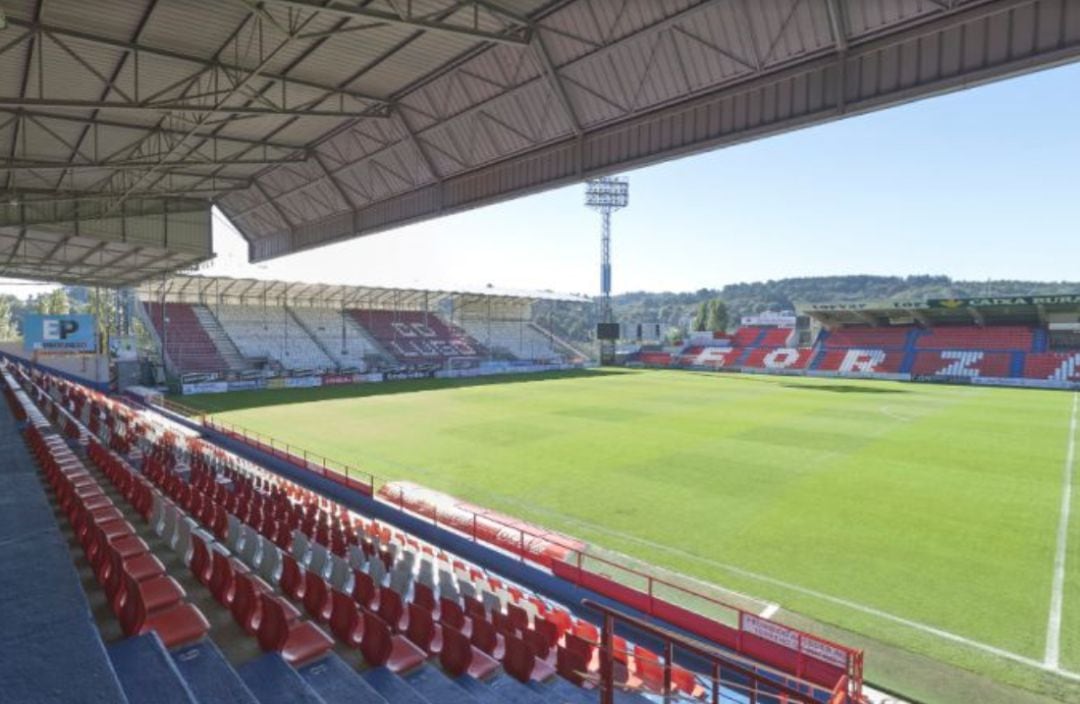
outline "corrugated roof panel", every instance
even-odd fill
[[[15,96],[19,95],[23,82],[24,73],[31,50],[29,41],[24,41],[0,55],[0,90],[4,95]],[[10,32],[0,33],[0,37],[7,39],[11,34]]]
[[[227,2],[206,3],[201,0],[170,0],[157,3],[147,25],[140,38],[141,43],[207,59],[211,58],[252,14],[241,3]]]
[[[30,64],[29,78],[27,82],[27,97],[48,97],[66,100],[98,100],[105,88],[105,82],[93,73],[88,66],[107,78],[116,64],[118,54],[115,50],[94,46],[77,46],[73,40],[61,40],[63,45],[47,37],[35,46],[35,54]],[[38,73],[43,68],[43,74]]]
[[[855,37],[879,30],[891,24],[910,20],[923,15],[942,12],[944,8],[933,0],[896,0],[886,3],[880,2],[868,3],[861,0],[844,0],[844,7],[849,33]]]
[[[447,62],[462,55],[468,50],[476,46],[476,42],[459,36],[421,32],[408,42],[403,41],[392,57],[369,68],[366,73],[352,84],[357,89],[380,95],[395,95],[418,80],[437,70]],[[408,33],[405,38],[412,37]]]
[[[382,25],[365,29],[348,31],[327,37],[321,42],[318,48],[301,61],[290,75],[333,85],[341,83],[381,57],[395,45],[409,35],[412,30],[399,26]],[[357,20],[348,24],[354,27],[363,26]],[[359,89],[360,83],[349,87]]]
[[[575,105],[580,108],[579,120],[584,126],[607,121],[625,113],[629,108],[626,91],[618,82],[617,72],[605,60],[594,62],[581,62],[559,69],[562,80]]]
[[[126,0],[96,0],[92,2],[85,2],[77,0],[50,0],[43,3],[42,22],[48,24],[103,36],[122,41],[129,41],[146,7],[145,3]],[[23,18],[30,20],[29,16]]]

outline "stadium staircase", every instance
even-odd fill
[[[239,372],[249,370],[252,365],[242,354],[209,308],[203,305],[192,305],[192,310],[230,370]]]
[[[286,306],[285,309],[290,317],[296,324],[326,356],[330,360],[340,366],[341,362],[340,355],[333,352],[325,345],[320,336],[316,335],[292,308]]]
[[[529,325],[538,333],[549,340],[553,345],[565,351],[569,356],[582,359],[589,359],[594,356],[585,352],[572,343],[557,335],[552,331],[535,322],[530,322]]]
[[[6,653],[0,667],[10,701],[58,701],[275,704],[279,702],[401,704],[596,704],[598,691],[580,686],[582,673],[592,671],[598,628],[525,590],[378,522],[363,518],[258,466],[240,462],[209,443],[180,445],[174,426],[153,427],[122,405],[73,384],[2,362],[3,388],[12,410],[0,409],[0,443],[11,461],[0,470],[5,510],[0,513],[0,556],[25,568],[3,572]],[[663,669],[648,652],[617,639],[624,653],[616,676],[628,683],[656,682]],[[700,697],[705,687],[687,671],[674,666],[671,682],[683,693]],[[617,692],[617,704],[650,704],[641,693]],[[16,429],[16,419],[26,425],[25,438],[41,470],[36,472]],[[724,700],[747,702],[741,691],[723,687]],[[780,698],[758,695],[758,702],[779,702]]]
[[[92,689],[94,702],[126,704],[127,699],[98,632],[89,603],[54,512],[19,429],[28,423],[48,427],[47,422],[6,372],[0,383],[8,403],[0,403],[0,514],[0,555],[6,567],[0,572],[0,618],[4,628],[0,634],[0,678],[5,702],[41,702],[43,691],[47,701],[89,701],[85,693]],[[79,678],[62,675],[78,671]]]

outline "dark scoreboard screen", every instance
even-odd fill
[[[620,325],[617,323],[599,323],[597,326],[597,339],[602,340],[618,340],[620,333]]]

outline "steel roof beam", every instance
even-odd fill
[[[73,39],[122,51],[183,61],[200,66],[207,70],[222,70],[240,74],[248,72],[252,68],[146,45],[109,38],[82,31],[65,28],[38,22],[13,18],[8,20],[10,25],[24,28],[36,34],[40,33]],[[287,88],[291,86],[307,88],[377,104],[388,104],[384,98],[327,85],[314,81],[263,72],[259,75],[266,79],[280,82]]]
[[[39,195],[44,197],[25,200],[27,204],[61,201],[86,200],[103,200],[119,198],[122,194],[118,192],[98,191],[62,191],[38,188],[14,188],[0,192],[0,201],[24,195]],[[251,186],[246,182],[231,185],[213,186],[187,189],[135,191],[130,194],[129,198],[160,198],[173,200],[180,199],[195,200],[199,198],[227,191],[245,190]]]
[[[344,6],[340,4],[321,5],[313,0],[263,0],[263,5],[273,5],[311,11],[353,19],[372,21],[424,30],[479,41],[507,44],[517,46],[526,46],[531,38],[532,30],[526,26],[515,28],[505,33],[491,32],[463,25],[451,24],[434,19],[429,15],[412,15],[408,9],[405,16],[390,12],[352,5]],[[491,10],[482,3],[458,3],[460,7],[454,9],[465,9],[470,5]],[[505,17],[505,11],[497,13]]]
[[[575,134],[580,136],[584,133],[581,122],[575,111],[569,96],[539,32],[536,32],[533,44],[535,52],[539,58],[550,85],[563,110]]]
[[[16,116],[23,116],[45,120],[71,122],[101,127],[140,131],[146,133],[155,133],[178,136],[188,134],[183,130],[146,124],[138,124],[97,117],[87,117],[36,110],[30,110],[18,108],[8,108],[0,106],[0,113]],[[256,147],[264,147],[289,151],[303,150],[306,146],[299,144],[289,144],[267,140],[252,139],[243,137],[213,135],[209,133],[195,133],[192,137],[217,140],[223,143],[233,143]]]
[[[286,107],[280,106],[253,107],[249,105],[240,105],[234,106],[189,104],[181,102],[148,103],[140,102],[82,100],[55,98],[23,98],[15,96],[0,96],[0,106],[12,108],[48,108],[98,110],[124,110],[174,112],[208,115],[217,114],[251,116],[277,116],[322,117],[345,119],[351,119],[359,117],[386,117],[390,114],[381,107],[377,109],[353,110],[325,108],[310,108],[302,106]],[[327,98],[320,98],[318,102],[326,102]]]
[[[89,162],[68,162],[48,160],[12,159],[0,158],[0,171],[17,170],[35,170],[39,171],[60,170],[91,170],[100,169],[123,170],[135,170],[153,167],[154,163],[143,160],[120,159]],[[193,158],[189,160],[170,160],[161,165],[162,168],[177,167],[197,167],[262,166],[278,164],[305,163],[307,157],[266,158],[252,158],[208,160]],[[192,173],[193,177],[204,177],[210,174]]]

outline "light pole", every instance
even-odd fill
[[[628,182],[624,179],[609,176],[590,180],[586,184],[586,206],[599,212],[602,218],[601,247],[601,291],[599,311],[600,324],[597,329],[600,351],[601,363],[607,364],[614,361],[615,341],[618,336],[609,325],[614,323],[611,302],[611,216],[613,212],[628,206]]]

